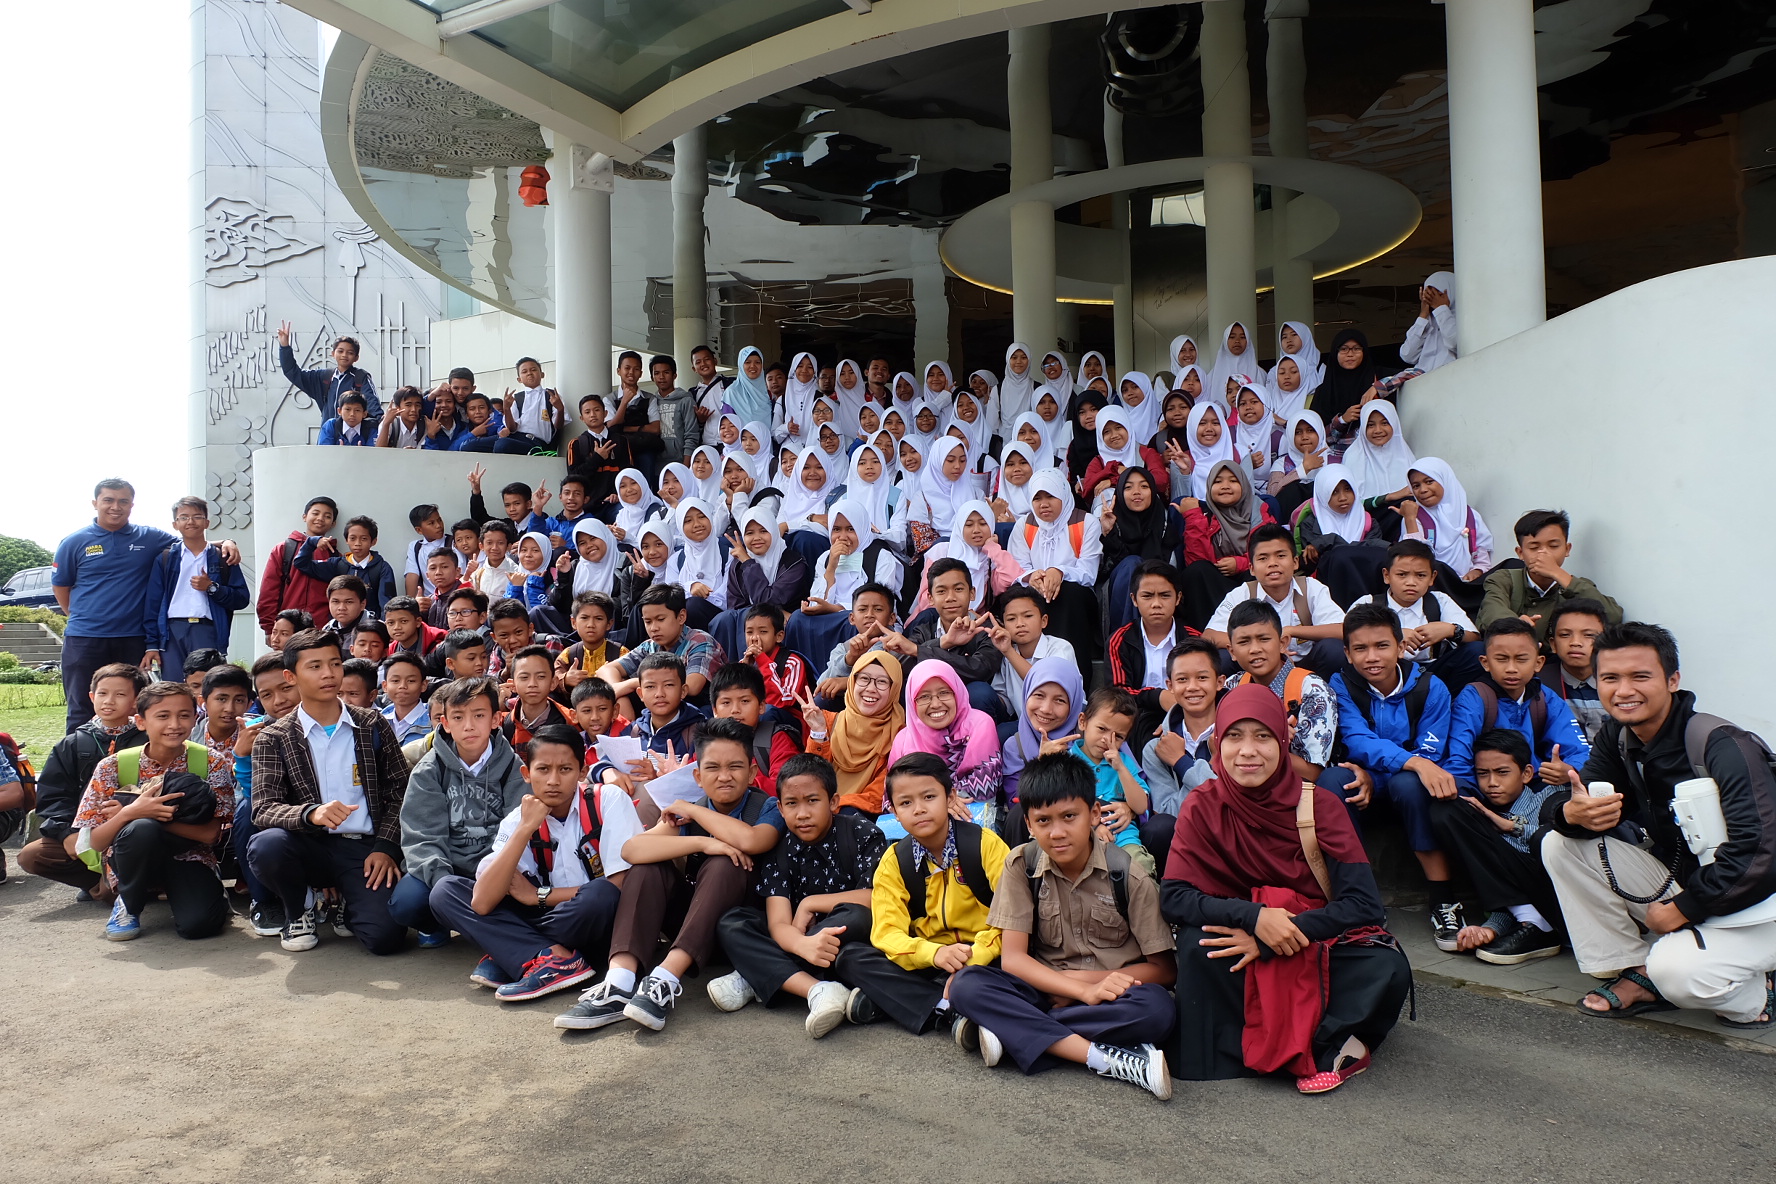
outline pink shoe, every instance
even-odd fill
[[[1361,1058],[1348,1062],[1344,1066],[1297,1079],[1297,1090],[1303,1094],[1322,1094],[1334,1090],[1353,1077],[1363,1072],[1371,1065],[1371,1055],[1366,1052]]]

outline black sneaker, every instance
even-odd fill
[[[281,930],[281,949],[292,952],[301,952],[313,949],[318,945],[318,915],[316,909],[307,909],[296,917],[288,920]]]
[[[1463,909],[1459,901],[1445,905],[1433,905],[1431,911],[1431,920],[1435,944],[1439,950],[1449,953],[1458,952],[1458,936],[1465,923]]]
[[[278,936],[287,922],[286,913],[281,899],[275,898],[266,902],[253,902],[250,914],[250,924],[255,935],[262,937]]]
[[[668,1014],[683,991],[682,982],[649,974],[638,983],[634,995],[623,1010],[623,1015],[651,1030],[659,1031],[664,1028]]]
[[[1492,942],[1475,950],[1475,954],[1481,960],[1498,965],[1517,965],[1528,961],[1555,956],[1562,950],[1563,943],[1559,935],[1541,929],[1533,924],[1519,923],[1513,930],[1498,937]]]
[[[633,997],[631,993],[618,990],[607,981],[602,981],[582,992],[578,1001],[567,1011],[556,1016],[553,1023],[556,1028],[571,1030],[593,1030],[621,1021],[626,1007]]]
[[[875,1022],[878,1017],[878,1011],[872,1000],[859,988],[853,988],[847,1000],[845,1017],[848,1022],[855,1025],[867,1025]]]

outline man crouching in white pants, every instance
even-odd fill
[[[1552,795],[1543,806],[1541,857],[1555,887],[1580,970],[1612,982],[1587,994],[1577,1005],[1586,1015],[1620,1017],[1675,1006],[1711,1010],[1723,1024],[1737,1028],[1767,1029],[1776,1015],[1776,903],[1765,903],[1776,890],[1776,779],[1759,738],[1724,721],[1707,733],[1703,753],[1707,775],[1717,783],[1727,834],[1706,865],[1693,856],[1672,811],[1673,787],[1698,775],[1686,750],[1686,732],[1696,711],[1693,693],[1680,690],[1676,640],[1662,627],[1631,622],[1607,629],[1595,642],[1597,692],[1609,716],[1583,770],[1571,774],[1572,792]],[[1587,793],[1593,783],[1610,783],[1615,792]],[[1623,834],[1644,834],[1649,842],[1638,845]]]

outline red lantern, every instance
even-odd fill
[[[519,195],[524,205],[530,207],[548,204],[547,185],[550,179],[550,175],[546,168],[540,165],[532,165],[523,169],[520,178]]]

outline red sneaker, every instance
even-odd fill
[[[1371,1055],[1366,1052],[1361,1058],[1348,1062],[1344,1066],[1297,1079],[1297,1090],[1303,1094],[1322,1094],[1336,1089],[1350,1079],[1366,1070],[1371,1064]]]

